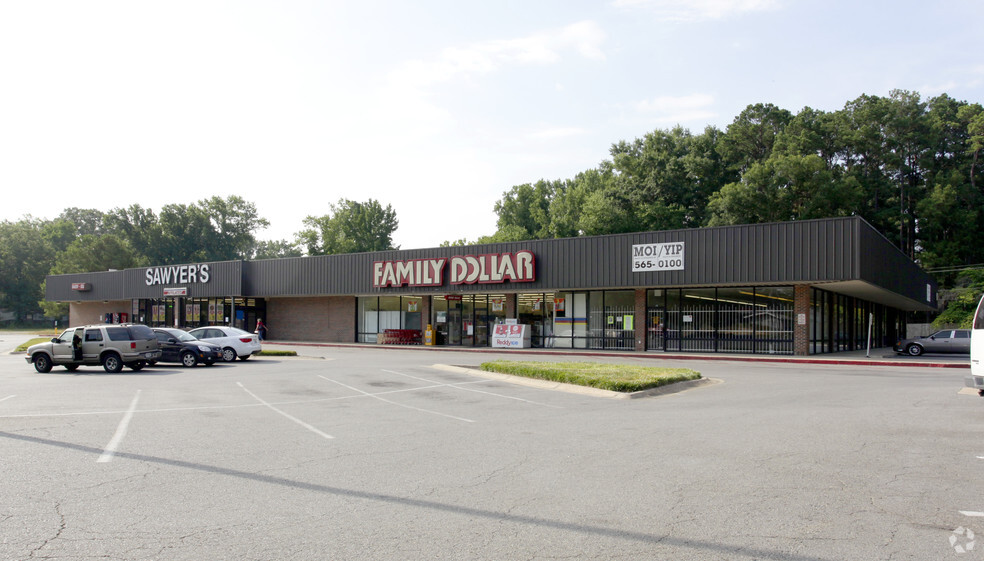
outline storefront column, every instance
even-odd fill
[[[517,308],[518,296],[514,293],[505,295],[505,314],[506,319],[517,319]]]
[[[421,297],[420,308],[421,306],[421,316],[422,322],[421,329],[422,335],[424,330],[426,330],[428,325],[433,325],[431,316],[432,300],[432,296],[426,295]]]
[[[809,328],[811,319],[810,314],[811,310],[810,301],[811,290],[809,285],[796,285],[794,288],[794,313],[795,317],[794,330],[794,354],[798,356],[804,356],[809,355],[810,343],[810,332]]]
[[[647,295],[647,289],[641,289],[637,288],[634,292],[634,325],[635,351],[640,352],[645,350],[646,341]]]

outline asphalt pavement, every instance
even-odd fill
[[[695,369],[718,383],[677,393],[630,400],[615,400],[486,378],[467,371],[483,361],[517,354],[320,345],[272,344],[267,347],[297,349],[299,357],[256,357],[244,362],[190,368],[167,365],[110,375],[95,367],[39,374],[18,355],[0,353],[0,559],[495,559],[838,560],[984,558],[972,535],[984,533],[984,399],[961,392],[964,369],[888,364],[788,362],[591,354],[574,360],[652,362]]]

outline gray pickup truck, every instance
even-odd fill
[[[38,372],[45,373],[50,372],[53,366],[62,366],[71,372],[83,365],[102,365],[106,372],[119,373],[124,365],[137,372],[150,362],[159,360],[162,354],[155,334],[148,326],[137,324],[106,324],[84,326],[67,329],[49,342],[33,345],[27,349],[26,361],[34,366]]]

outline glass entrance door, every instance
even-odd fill
[[[454,299],[449,297],[447,303],[448,308],[447,313],[447,345],[462,345],[462,302],[460,298]]]

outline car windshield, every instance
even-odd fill
[[[234,327],[230,327],[226,328],[227,333],[232,336],[248,335],[250,334],[245,331]]]
[[[174,329],[176,330],[167,330],[168,335],[175,338],[176,340],[188,342],[189,341],[197,341],[197,338],[193,336],[186,332],[180,330]]]

